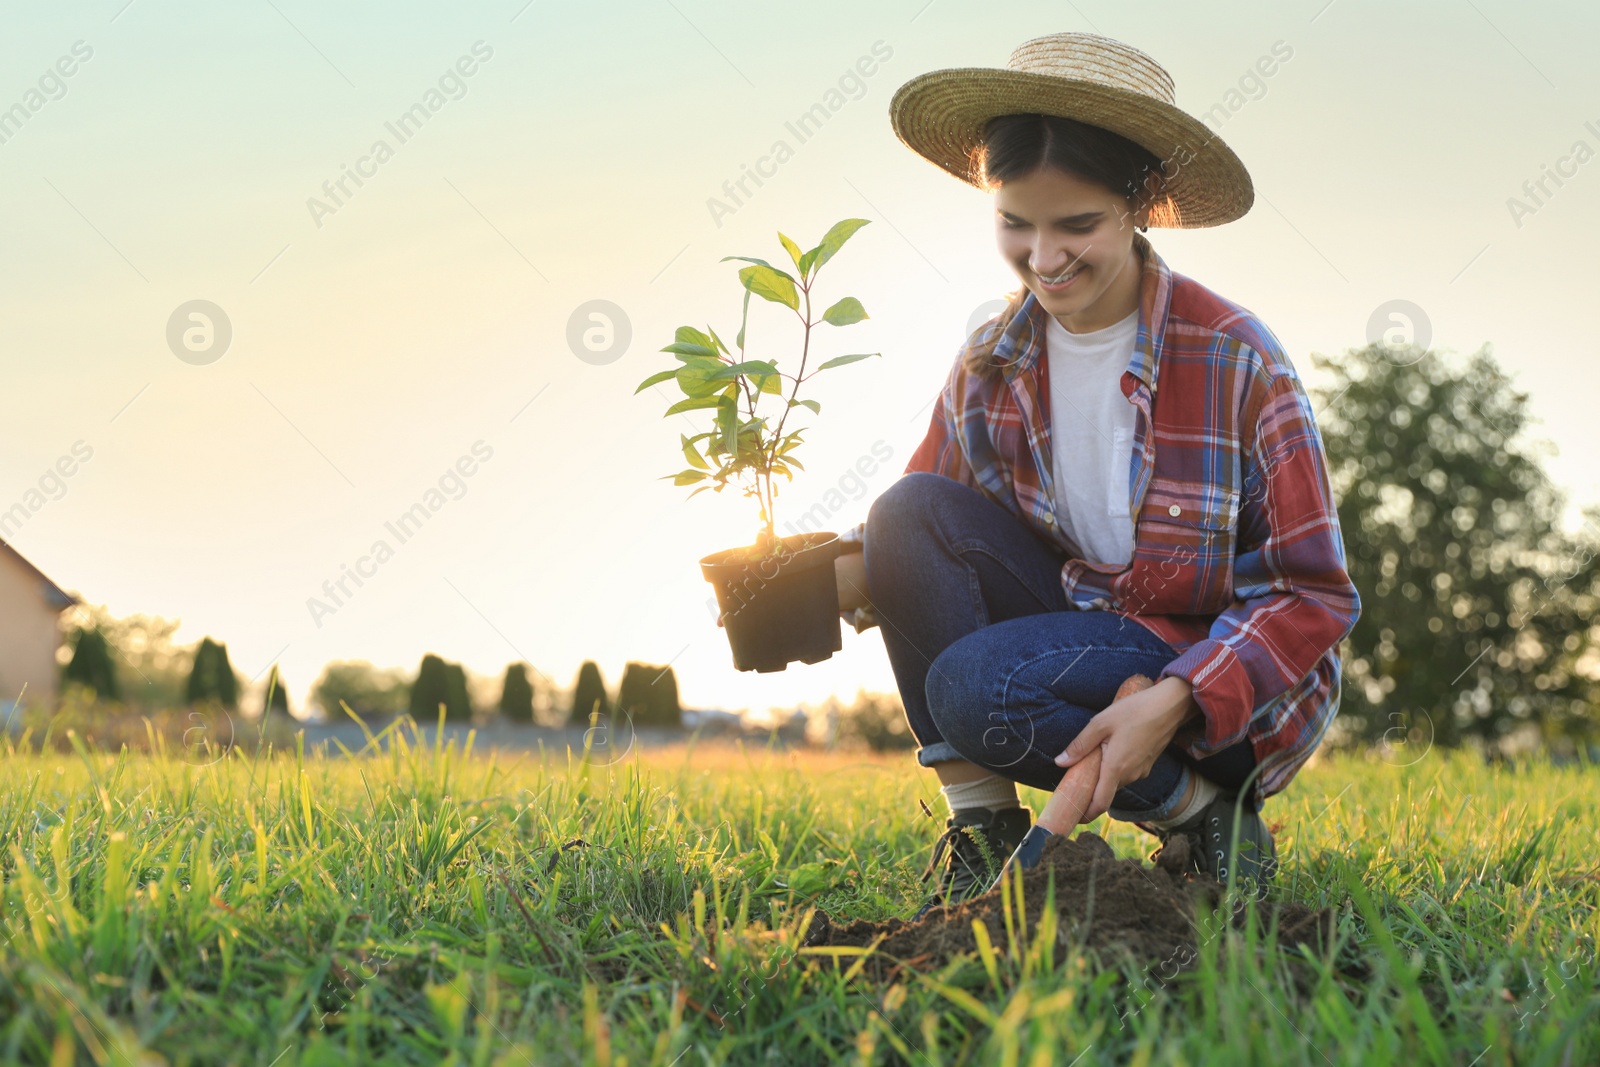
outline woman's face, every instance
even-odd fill
[[[1134,204],[1102,187],[1045,165],[1024,177],[1007,182],[995,191],[998,248],[1039,302],[1071,332],[1083,333],[1113,325],[1137,308],[1140,291],[1140,263],[1133,249],[1134,226],[1145,222],[1149,207]],[[1058,280],[1070,271],[1077,271],[1064,286],[1046,284]]]

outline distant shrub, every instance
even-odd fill
[[[97,626],[76,631],[73,656],[63,670],[62,683],[80,685],[93,692],[98,699],[115,701],[121,699],[111,649],[105,636]]]
[[[464,668],[459,663],[449,662],[447,666],[447,696],[444,702],[447,708],[446,718],[450,720],[470,720],[473,716],[473,707]],[[438,708],[435,704],[435,715]]]
[[[522,663],[512,663],[507,666],[502,686],[499,707],[500,714],[508,721],[523,724],[531,724],[534,718],[533,687],[529,680],[526,665]]]
[[[853,705],[838,708],[837,739],[842,746],[863,745],[875,751],[897,751],[917,748],[917,743],[909,728],[903,706],[896,695],[858,691]]]
[[[276,664],[271,669],[263,692],[264,698],[263,715],[268,715],[276,712],[288,716],[290,712],[287,693]]]
[[[177,645],[173,639],[180,622],[163,618],[135,615],[120,618],[112,615],[103,605],[80,604],[68,614],[78,629],[96,629],[106,640],[108,653],[115,662],[119,698],[129,711],[166,709],[182,705],[195,651],[193,647]]]
[[[634,726],[681,728],[682,714],[674,672],[670,666],[656,666],[629,661],[625,666],[619,686],[617,705],[619,712],[627,714]]]
[[[418,675],[410,688],[409,713],[422,725],[437,720],[439,705],[445,705],[446,721],[471,721],[472,710],[464,672],[460,664],[450,663],[429,652],[424,656],[419,667]]]
[[[195,652],[193,664],[185,690],[185,699],[191,705],[213,700],[226,708],[236,708],[238,701],[238,682],[231,666],[225,645],[206,637]]]
[[[591,714],[610,714],[611,706],[598,665],[593,660],[586,660],[581,666],[575,683],[572,702],[571,721],[580,725],[588,724]]]
[[[408,708],[410,687],[399,669],[380,669],[365,661],[336,661],[327,664],[312,690],[312,699],[330,721],[349,721],[341,702],[362,718],[380,717],[398,715]]]

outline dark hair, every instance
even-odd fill
[[[972,173],[979,184],[991,190],[1048,166],[1100,186],[1130,202],[1130,217],[1141,199],[1149,199],[1152,217],[1163,222],[1176,220],[1176,210],[1169,196],[1162,192],[1162,162],[1156,154],[1128,138],[1101,127],[1063,117],[1029,113],[1004,115],[987,121],[982,143],[971,155]],[[968,345],[961,357],[967,370],[983,379],[999,370],[992,354],[999,340],[1024,303],[1028,290],[1024,284],[1011,294],[992,329],[986,330],[982,342]],[[1152,198],[1147,185],[1152,173],[1157,176],[1156,195]]]

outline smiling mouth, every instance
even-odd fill
[[[1087,268],[1083,258],[1093,248],[1092,244],[1074,258],[1075,265],[1055,276],[1046,277],[1034,271],[1035,277],[1043,284],[1049,287],[1060,287]]]
[[[1082,265],[1073,269],[1054,276],[1036,275],[1042,283],[1049,285],[1058,285],[1065,282],[1085,269]]]

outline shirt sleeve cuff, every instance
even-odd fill
[[[841,611],[841,618],[850,623],[856,632],[860,633],[879,624],[879,620],[870,606],[864,606],[859,608]],[[840,553],[864,552],[864,541],[867,522],[863,521],[839,534]]]
[[[1161,678],[1175,676],[1191,683],[1193,697],[1201,711],[1204,724],[1193,722],[1183,725],[1173,740],[1196,756],[1213,755],[1242,739],[1246,734],[1254,704],[1254,689],[1243,663],[1231,647],[1216,639],[1208,638],[1197,642],[1162,669]]]
[[[841,553],[864,551],[864,543],[866,523],[863,521],[855,526],[847,529],[838,535]]]
[[[862,607],[848,611],[844,611],[840,614],[851,624],[856,632],[860,633],[868,629],[879,625],[879,620],[872,608],[868,607]]]

